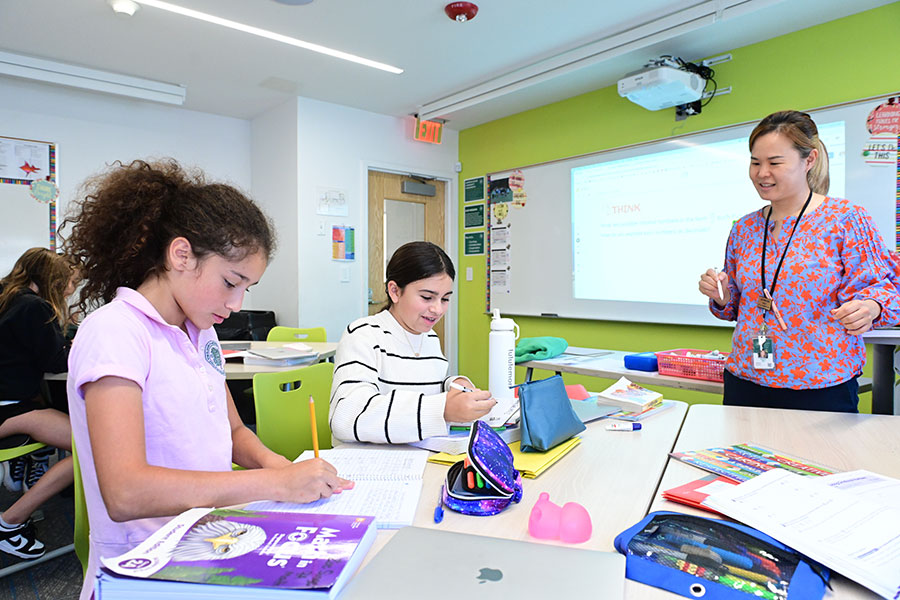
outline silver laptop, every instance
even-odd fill
[[[488,598],[495,600],[510,598],[579,598],[589,592],[591,596],[607,599],[624,598],[625,557],[617,553],[603,552],[542,543],[509,540],[414,527],[405,527],[399,531],[369,563],[353,577],[341,595],[340,600],[404,599],[465,600],[472,598]]]

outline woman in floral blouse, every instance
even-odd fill
[[[751,158],[749,175],[760,197],[771,205],[740,218],[733,227],[727,243],[724,271],[709,270],[700,277],[699,290],[710,299],[710,310],[719,319],[736,321],[731,352],[724,375],[724,404],[850,412],[858,412],[857,380],[867,357],[861,334],[874,326],[895,326],[900,318],[897,264],[865,210],[843,199],[828,196],[828,156],[812,118],[798,111],[781,111],[768,116],[755,127],[749,139]]]

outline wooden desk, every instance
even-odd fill
[[[607,431],[602,420],[588,424],[580,444],[536,479],[523,479],[523,500],[492,517],[466,516],[447,509],[442,523],[435,524],[432,517],[448,467],[429,463],[425,469],[422,493],[414,522],[414,526],[541,543],[561,543],[533,539],[528,533],[528,520],[531,509],[543,491],[550,493],[550,500],[560,505],[573,501],[583,504],[592,518],[593,530],[591,540],[575,547],[614,552],[613,542],[616,535],[645,516],[663,469],[687,411],[687,403],[677,402],[672,408],[646,421],[645,428],[638,432],[617,432]],[[382,530],[366,560],[370,559],[396,532]]]
[[[225,373],[227,380],[252,380],[253,375],[257,373],[285,371],[297,368],[304,365],[299,365],[283,367],[272,367],[256,365],[244,365],[241,359],[226,360]],[[329,342],[313,343],[305,343],[319,353],[319,361],[327,360],[334,356],[338,344]],[[290,342],[277,342],[251,341],[251,348],[280,347]],[[44,379],[48,381],[65,381],[68,373],[46,373]]]
[[[872,415],[708,405],[692,405],[675,445],[675,451],[694,450],[747,442],[757,443],[840,470],[865,469],[900,479],[900,416]],[[710,516],[711,514],[662,499],[660,492],[705,476],[706,472],[670,458],[650,510],[665,510]],[[865,588],[837,575],[832,584],[835,592],[827,594],[825,598],[846,599],[876,599],[876,595]],[[640,586],[639,592],[629,598],[664,599],[673,595],[650,587],[629,582],[630,586]]]
[[[557,373],[569,373],[609,379],[617,379],[625,375],[630,381],[643,385],[653,385],[709,393],[723,396],[723,383],[717,382],[661,375],[657,372],[650,372],[627,369],[624,365],[624,356],[635,352],[570,347],[564,354],[551,359],[526,361],[517,365],[527,368],[526,378],[530,378],[533,369],[553,371]],[[859,377],[859,394],[873,389],[873,413],[875,404],[873,382],[867,378]],[[897,336],[898,343],[900,343],[900,330],[894,332]],[[893,367],[891,362],[890,376],[893,377]],[[574,360],[572,354],[578,355],[579,360]],[[891,379],[891,399],[893,391]]]

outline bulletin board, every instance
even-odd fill
[[[2,208],[0,222],[0,278],[9,273],[16,260],[26,249],[38,246],[56,250],[57,200],[53,191],[58,190],[57,173],[57,148],[56,143],[0,136],[0,204]],[[35,181],[41,182],[34,186]]]

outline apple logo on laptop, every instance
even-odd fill
[[[498,569],[486,568],[481,568],[479,576],[476,578],[479,580],[479,584],[482,584],[488,581],[492,581],[494,582],[502,580],[503,575],[502,571]]]

